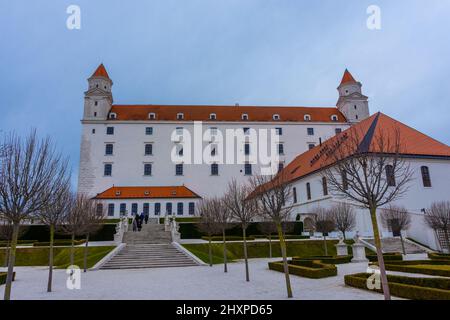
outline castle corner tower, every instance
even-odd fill
[[[92,75],[88,80],[89,87],[85,94],[84,109],[83,120],[106,120],[112,104],[113,100],[111,88],[113,83],[108,74],[103,64],[100,64]]]
[[[358,122],[367,118],[370,116],[368,104],[368,97],[362,94],[362,84],[354,79],[351,73],[346,69],[340,84],[337,89],[339,93],[339,98],[337,102],[337,107],[346,117],[349,122],[353,123]]]

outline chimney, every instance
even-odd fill
[[[322,146],[322,140],[320,136],[319,139],[319,145]]]

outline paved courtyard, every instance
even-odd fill
[[[54,292],[46,293],[47,273],[46,267],[16,267],[16,280],[13,284],[12,299],[131,299],[135,300],[150,299],[200,299],[215,299],[219,300],[236,299],[286,299],[286,291],[283,273],[269,270],[267,265],[268,259],[251,259],[250,264],[250,283],[245,282],[244,263],[240,262],[229,264],[229,270],[228,274],[223,274],[223,265],[170,268],[122,270],[104,270],[90,271],[82,274],[81,290],[70,290],[66,288],[66,270],[56,270],[54,274]],[[338,266],[338,276],[324,279],[309,279],[291,275],[294,299],[347,299],[356,300],[383,299],[382,294],[346,287],[344,283],[343,276],[347,274],[366,271],[367,263],[351,263]],[[4,284],[0,289],[0,293],[3,294]]]

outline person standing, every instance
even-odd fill
[[[137,230],[137,222],[136,217],[134,217],[132,223],[132,228],[133,232],[136,232]]]
[[[147,214],[146,213],[144,217],[145,221],[145,224],[147,224],[149,219],[149,215]]]

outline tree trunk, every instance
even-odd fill
[[[328,252],[326,239],[326,235],[324,234],[323,233],[324,242],[324,246],[325,256],[328,256]]]
[[[74,245],[75,237],[75,233],[73,232],[71,236],[71,243],[70,260],[70,265],[72,266],[74,263],[74,252],[75,250]]]
[[[54,225],[50,225],[50,233],[49,252],[49,270],[48,279],[47,292],[51,292],[52,290],[53,267],[54,253],[53,247],[54,243]]]
[[[89,247],[88,249],[89,237],[89,232],[86,236],[86,241],[84,251],[84,272],[88,271],[87,270],[87,261],[88,253]]]
[[[401,231],[400,232],[400,237],[402,248],[403,254],[405,255],[407,254],[405,248],[403,237]]]
[[[383,254],[382,253],[382,249],[379,231],[376,213],[376,208],[371,208],[370,211],[371,218],[374,235],[374,239],[377,252],[378,266],[379,264],[381,282],[385,300],[389,300],[391,299],[385,267]]]
[[[4,300],[10,300],[11,293],[14,268],[15,261],[16,255],[16,251],[17,241],[19,230],[20,225],[17,223],[13,223],[13,232],[11,242],[11,246],[9,254],[8,267],[7,277],[5,286],[4,295]]]
[[[447,247],[446,252],[449,253],[450,253],[450,242],[449,237],[448,228],[447,228],[443,230],[444,232],[445,243]],[[445,252],[445,248],[441,248],[443,249],[443,252]]]
[[[211,239],[211,235],[209,235],[209,243],[208,247],[209,255],[209,264],[211,268],[213,264],[212,263],[212,250]]]
[[[269,258],[272,258],[272,245],[271,234],[269,234]]]
[[[343,235],[343,238],[345,242],[346,240],[346,235],[345,231],[342,231]]]
[[[4,267],[8,267],[9,260],[9,256],[11,243],[10,239],[8,239],[6,244],[5,253],[5,258]]]
[[[246,233],[246,228],[242,227],[243,233],[243,237],[244,255],[245,264],[246,280],[247,282],[250,281],[249,276],[248,257],[247,250]]]
[[[287,258],[286,245],[281,226],[281,224],[277,224],[277,227],[280,244],[281,252],[283,259],[283,264],[285,276],[286,286],[287,290],[288,298],[292,298],[293,297],[292,292],[289,273],[289,267],[287,262]]]
[[[226,238],[225,229],[222,229],[223,241],[223,252],[224,268],[224,272],[227,273],[227,255],[226,242]]]

